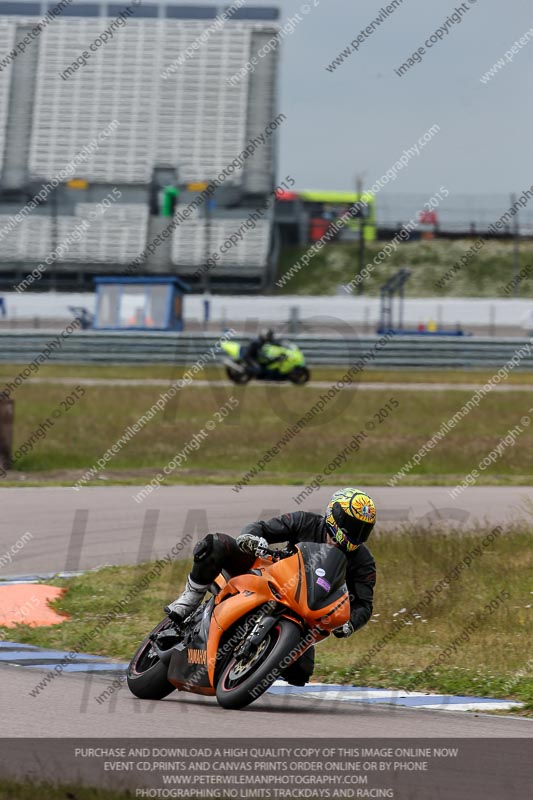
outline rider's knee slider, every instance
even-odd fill
[[[214,538],[213,534],[207,534],[201,541],[197,543],[193,550],[193,557],[195,562],[199,562],[210,556],[213,551]]]

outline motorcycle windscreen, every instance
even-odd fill
[[[192,621],[188,624],[186,633],[182,642],[174,648],[171,658],[168,671],[168,680],[174,684],[186,684],[189,691],[193,692],[210,685],[207,666],[207,642],[214,602],[214,597],[207,602],[201,605],[198,609]]]
[[[347,560],[345,555],[337,548],[330,545],[305,542],[298,545],[304,563],[307,587],[307,602],[310,609],[315,610],[326,607],[336,599],[341,597],[346,591],[345,582],[346,578]]]
[[[243,346],[238,343],[229,341],[223,343],[221,348],[223,352],[232,358],[236,360],[240,358]]]

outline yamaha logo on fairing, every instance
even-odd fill
[[[207,655],[205,651],[198,649],[188,649],[187,654],[188,662],[191,664],[207,665]]]

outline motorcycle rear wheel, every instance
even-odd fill
[[[233,656],[225,665],[217,683],[216,696],[219,703],[223,708],[236,710],[243,708],[257,699],[279,678],[283,669],[282,662],[297,648],[301,638],[301,630],[295,623],[283,618],[274,625],[254,653],[246,659],[239,659]]]
[[[127,683],[130,690],[135,696],[141,699],[157,700],[162,699],[174,691],[176,687],[171,684],[167,679],[168,665],[164,664],[153,650],[151,638],[154,634],[160,633],[164,630],[173,626],[171,620],[167,617],[155,627],[142,643],[134,655],[128,667],[127,674]]]

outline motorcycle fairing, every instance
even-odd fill
[[[305,364],[305,359],[300,349],[294,345],[287,345],[267,344],[262,347],[260,362],[267,364],[269,371],[283,375],[290,373],[294,368]]]
[[[322,621],[324,616],[328,617],[326,622],[328,631],[345,624],[349,617],[349,602],[344,586],[346,559],[343,553],[330,545],[313,543],[298,543],[296,547],[296,553],[292,556],[274,563],[266,570],[273,584],[277,584],[278,592],[284,594],[288,600],[279,599],[279,602],[286,602],[311,627]],[[326,574],[326,568],[332,576],[331,590],[324,589],[320,585],[314,586],[320,575],[316,575],[317,568]],[[315,605],[314,609],[309,602],[309,596]],[[298,559],[298,566],[294,565],[294,559]]]
[[[291,343],[285,344],[265,344],[261,349],[258,360],[265,370],[264,374],[255,377],[265,380],[277,380],[282,376],[285,380],[296,367],[305,366],[305,358],[299,347]],[[248,345],[231,341],[222,343],[221,349],[228,356],[239,366],[245,358]],[[231,366],[231,362],[227,362],[227,366]]]
[[[344,584],[346,559],[343,553],[330,545],[307,543],[297,545],[295,554],[274,563],[258,558],[253,571],[230,579],[216,597],[207,646],[208,675],[213,679],[217,654],[221,636],[234,625],[236,619],[241,619],[260,606],[276,604],[281,615],[296,621],[302,620],[314,630],[314,641],[309,641],[305,649],[315,642],[326,637],[330,631],[343,625],[350,617],[349,601]],[[318,563],[330,575],[334,590],[330,598],[321,586],[309,588],[312,581],[307,576],[313,565]],[[311,608],[308,601],[310,595],[317,608]]]
[[[187,628],[183,640],[173,648],[168,670],[168,680],[179,689],[201,694],[214,694],[208,671],[207,646],[212,613],[215,599],[211,597],[208,602],[201,604]]]
[[[307,596],[307,603],[310,609],[314,611],[323,609],[334,601],[342,597],[346,592],[346,576],[347,562],[345,554],[337,548],[327,544],[320,544],[303,542],[299,545],[305,569]]]
[[[237,620],[241,620],[265,603],[270,602],[274,599],[263,577],[249,573],[230,579],[216,597],[207,644],[207,654],[208,670],[210,677],[213,682],[217,655],[222,637],[228,630],[234,626]]]
[[[222,349],[227,355],[236,360],[241,359],[241,351],[242,345],[236,342],[231,341],[227,341],[222,343]]]

